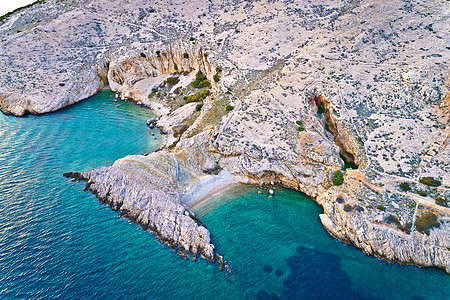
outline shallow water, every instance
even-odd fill
[[[335,242],[322,227],[318,218],[321,208],[306,196],[289,190],[277,189],[274,197],[269,197],[266,191],[251,187],[238,187],[198,208],[197,213],[210,230],[217,249],[233,266],[233,274],[226,274],[218,270],[218,266],[203,260],[196,262],[185,260],[157,243],[152,235],[119,217],[118,213],[99,203],[91,193],[82,191],[83,184],[72,182],[61,176],[63,172],[88,170],[95,167],[107,166],[123,156],[154,151],[161,141],[159,135],[152,136],[144,122],[153,115],[148,111],[128,103],[119,102],[120,107],[116,108],[107,90],[92,98],[52,114],[19,118],[0,115],[0,299],[74,298],[89,299],[110,298],[143,299],[167,299],[178,298],[197,299],[287,298],[345,298],[446,299],[450,293],[450,277],[440,270],[395,266],[365,255],[355,248]]]

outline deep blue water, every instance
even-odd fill
[[[79,299],[171,299],[175,298],[194,299],[267,299],[276,297],[294,299],[312,298],[317,299],[448,299],[450,294],[450,276],[441,270],[399,266],[395,266],[365,255],[355,248],[337,242],[321,227],[318,217],[322,209],[306,196],[289,190],[277,189],[274,197],[269,197],[267,191],[252,187],[238,187],[198,208],[197,213],[210,230],[217,249],[233,266],[233,274],[227,274],[218,270],[218,266],[203,260],[195,262],[183,259],[168,248],[158,244],[152,235],[119,217],[118,213],[99,203],[91,193],[82,191],[83,184],[69,181],[62,176],[63,172],[88,170],[95,167],[105,166],[126,155],[153,151],[160,143],[158,133],[152,136],[144,122],[153,114],[132,104],[121,102],[117,109],[105,90],[96,96],[58,112],[36,117],[17,118],[0,115],[0,299],[74,298]]]

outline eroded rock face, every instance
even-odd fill
[[[3,112],[18,115],[53,111],[87,97],[108,83],[112,89],[140,101],[145,101],[153,83],[176,71],[202,71],[212,83],[212,95],[206,98],[200,112],[192,104],[172,111],[145,103],[163,114],[160,125],[168,131],[190,118],[189,128],[177,138],[172,137],[166,148],[147,158],[133,157],[120,160],[112,166],[80,175],[89,181],[93,191],[143,224],[149,224],[166,239],[190,253],[201,253],[211,260],[212,246],[202,226],[191,217],[191,212],[181,199],[184,191],[199,181],[205,170],[225,169],[242,182],[256,184],[278,184],[302,191],[314,198],[324,207],[322,223],[333,236],[361,248],[365,252],[393,261],[449,269],[449,230],[450,214],[447,207],[437,204],[437,198],[450,199],[449,92],[446,2],[385,0],[375,1],[257,1],[237,3],[215,0],[207,7],[195,1],[152,1],[136,0],[125,2],[84,0],[80,1],[48,1],[13,16],[0,25],[3,56],[8,59],[0,67],[0,107]],[[439,227],[430,228],[428,234],[417,231],[413,223],[424,213],[433,213],[438,217]],[[344,184],[332,187],[333,172],[337,170],[344,172]],[[419,182],[422,177],[437,178],[443,184],[432,188]],[[341,155],[354,161],[359,170],[344,170]],[[214,79],[219,65],[222,71],[217,83]],[[179,168],[187,170],[182,177],[176,175]],[[410,189],[401,190],[401,183],[406,183]]]

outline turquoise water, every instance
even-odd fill
[[[74,298],[79,299],[171,299],[175,298],[196,299],[267,299],[271,298],[360,299],[447,299],[450,294],[450,277],[440,270],[395,266],[365,255],[355,248],[335,242],[322,227],[317,216],[322,209],[306,196],[289,190],[277,189],[274,197],[269,197],[267,191],[251,187],[239,187],[197,209],[197,213],[210,230],[218,252],[233,264],[233,273],[229,274],[219,271],[217,266],[203,260],[195,262],[185,260],[167,248],[158,244],[152,235],[119,217],[118,213],[99,203],[91,193],[82,191],[83,184],[69,181],[61,173],[69,171],[85,171],[95,167],[110,165],[117,159],[126,155],[154,151],[161,141],[158,134],[148,129],[144,122],[153,115],[148,111],[131,104],[120,102],[120,107],[110,100],[110,92],[102,91],[97,95],[81,103],[51,114],[21,118],[0,116],[0,299]]]

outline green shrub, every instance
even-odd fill
[[[204,57],[207,58],[208,57],[208,53],[204,53]]]
[[[410,191],[411,189],[411,188],[408,182],[402,182],[400,185],[401,190],[404,191]]]
[[[319,106],[318,109],[317,113],[320,115],[322,115],[325,111],[325,109],[321,106]]]
[[[140,55],[142,58],[146,58],[146,55],[145,54],[141,52]]]
[[[189,71],[184,71],[182,74],[185,76],[189,75]]]
[[[297,125],[302,126],[303,126],[303,122],[301,120],[297,120],[296,123]]]
[[[179,126],[178,126],[173,129],[174,133],[173,132],[174,137],[177,137],[182,135],[189,127],[188,125],[184,124]]]
[[[158,49],[156,52],[157,57],[161,57],[160,53],[161,53]]]
[[[189,41],[193,42],[191,41],[195,41],[195,38],[194,37],[190,37],[189,40]]]
[[[174,86],[175,85],[180,81],[178,77],[174,76],[172,77],[170,77],[166,80],[168,85],[170,86]]]
[[[226,111],[232,111],[234,108],[235,107],[231,105],[227,105],[226,107]]]
[[[418,194],[423,197],[427,196],[427,192],[422,190],[418,190],[417,193]]]
[[[216,68],[216,73],[220,73],[222,70],[218,65]]]
[[[178,67],[176,63],[174,63],[174,67],[175,71],[178,71]]]
[[[195,109],[196,111],[200,111],[202,109],[203,103],[198,103],[200,104],[197,104]]]
[[[195,88],[199,88],[210,87],[210,83],[204,74],[200,71],[196,73],[196,79],[190,84]]]
[[[189,57],[188,53],[184,53],[183,56],[184,59],[188,59]]]
[[[204,100],[204,99],[210,95],[210,91],[208,90],[202,90],[197,93],[190,96],[186,97],[186,103],[196,102],[200,102]]]
[[[380,204],[376,206],[377,209],[381,211],[385,211],[385,207],[382,205]]]
[[[399,226],[400,226],[400,222],[396,216],[389,214],[386,217],[385,215],[384,222],[386,223],[393,224]]]
[[[412,225],[412,222],[408,222],[403,225],[404,226],[399,225],[397,226],[398,228],[399,229],[408,234],[410,234],[411,229]]]
[[[333,180],[333,185],[336,186],[342,185],[344,181],[343,175],[341,171],[340,170],[336,170],[334,173],[333,179],[332,182]]]
[[[441,185],[441,182],[438,180],[432,177],[424,177],[420,178],[419,182],[426,185],[434,187],[437,187]]]
[[[353,206],[348,204],[347,203],[344,207],[344,211],[347,212],[351,212],[349,211],[353,210]]]
[[[220,81],[219,80],[219,76],[220,75],[216,74],[213,76],[213,80],[216,82]]]
[[[444,198],[440,196],[437,196],[435,199],[436,204],[440,205],[441,206],[448,206],[449,202],[449,200]]]
[[[417,218],[415,222],[415,226],[418,231],[422,233],[424,233],[428,235],[431,228],[435,228],[439,227],[439,223],[437,217],[434,213],[428,212]]]
[[[304,127],[300,126],[298,127],[298,131],[300,131],[300,132],[305,130]]]

